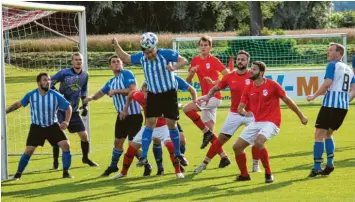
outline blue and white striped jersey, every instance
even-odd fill
[[[101,90],[103,93],[108,94],[109,90],[124,89],[129,88],[131,84],[136,84],[136,80],[133,73],[131,71],[127,70],[122,70],[120,74],[109,80]],[[119,113],[119,112],[123,111],[126,101],[127,96],[125,95],[119,94],[115,94],[113,97],[113,102],[117,112]],[[129,107],[128,111],[129,115],[137,114],[141,114],[141,107],[138,102],[134,101],[133,100]]]
[[[25,107],[30,103],[31,117],[31,123],[37,125],[44,127],[50,126],[57,122],[58,122],[57,115],[57,110],[59,109],[65,112],[69,108],[70,104],[61,94],[55,91],[50,89],[44,96],[41,95],[38,89],[34,89],[36,90],[31,91],[24,96],[20,101],[22,106]]]
[[[171,62],[177,62],[178,58],[178,52],[170,49],[158,49],[156,58],[153,60],[149,60],[145,56],[143,52],[131,55],[131,64],[141,64],[143,68],[144,72],[145,79],[147,82],[148,91],[154,93],[154,94],[166,92],[175,89],[175,82],[174,72],[167,71],[166,66]]]
[[[355,83],[355,80],[353,70],[346,64],[341,61],[333,61],[328,63],[324,79],[330,79],[333,81],[331,86],[328,89],[324,97],[323,101],[322,106],[332,108],[349,109],[349,93],[351,88],[351,84]]]

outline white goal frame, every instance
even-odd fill
[[[213,42],[214,41],[227,40],[251,40],[272,39],[292,39],[313,38],[325,38],[338,37],[342,38],[343,45],[345,49],[345,52],[343,57],[343,61],[347,61],[347,35],[344,33],[335,33],[333,34],[313,34],[291,35],[283,35],[261,36],[232,36],[212,37]],[[175,50],[179,50],[179,42],[190,41],[197,41],[201,38],[199,37],[174,37],[172,40],[172,48]],[[309,67],[305,68],[270,68],[270,71],[282,71],[313,70],[317,70],[324,69],[324,67],[320,68],[314,67]],[[181,71],[178,72],[187,72],[183,70]],[[196,47],[197,49],[197,45],[196,43]]]
[[[79,48],[80,52],[83,56],[83,70],[87,72],[88,70],[87,46],[86,23],[86,15],[84,6],[77,6],[61,5],[38,3],[25,2],[17,1],[5,0],[0,3],[1,7],[8,7],[21,9],[36,10],[46,10],[62,12],[69,12],[78,13],[79,33]],[[4,48],[3,27],[2,14],[0,18],[1,20],[1,37],[2,41],[1,48],[2,48],[0,56],[1,56],[0,86],[1,92],[0,90],[1,102],[0,100],[1,108],[0,112],[1,114],[1,181],[8,179],[8,160],[7,145],[6,122],[6,111],[5,74],[5,70],[4,53],[3,55]],[[90,129],[89,125],[90,119],[90,113],[88,113],[87,117],[83,120],[90,138]]]

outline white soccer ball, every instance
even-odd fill
[[[141,38],[140,43],[141,47],[145,49],[149,49],[156,48],[158,43],[158,38],[155,33],[150,32],[146,32],[148,33],[144,33]]]

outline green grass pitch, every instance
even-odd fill
[[[309,123],[306,127],[302,125],[295,114],[289,109],[282,109],[282,123],[280,133],[267,142],[271,165],[275,178],[275,182],[271,184],[264,184],[264,173],[251,173],[252,180],[247,182],[236,182],[235,178],[239,171],[235,162],[232,145],[243,129],[241,127],[224,148],[233,163],[224,169],[218,169],[219,157],[215,157],[206,170],[196,176],[193,171],[205,157],[208,147],[203,150],[199,149],[202,139],[202,134],[181,111],[181,122],[187,141],[186,156],[190,163],[185,172],[185,179],[176,179],[172,167],[167,150],[163,148],[163,156],[166,175],[162,177],[155,177],[156,167],[151,151],[148,157],[153,166],[153,172],[151,177],[142,177],[143,169],[135,166],[137,159],[133,162],[127,178],[115,180],[97,177],[106,169],[110,162],[114,136],[114,126],[116,115],[111,99],[106,96],[98,101],[90,103],[92,152],[89,156],[101,166],[96,168],[91,168],[81,163],[81,155],[73,155],[71,173],[76,179],[61,179],[61,171],[51,171],[52,164],[51,155],[37,155],[33,156],[20,181],[1,182],[2,188],[1,192],[3,201],[54,201],[58,202],[71,201],[160,201],[168,200],[175,201],[323,201],[355,201],[355,128],[354,124],[355,112],[352,106],[340,130],[336,132],[334,137],[336,145],[335,160],[335,170],[330,176],[313,179],[306,178],[313,164],[314,123],[320,106],[302,106],[301,110],[309,117]],[[39,71],[25,71],[21,69],[7,68],[6,75],[7,107],[30,90],[36,88],[35,77]],[[24,151],[29,123],[29,107],[11,113],[7,117],[9,136],[9,151],[20,154]],[[112,75],[110,70],[90,71],[89,87],[91,94],[99,90]],[[10,156],[8,161],[10,176],[16,172],[19,156]],[[229,109],[219,109],[216,131],[219,132]],[[68,134],[74,153],[80,153],[79,138],[74,134]],[[248,169],[251,170],[251,153],[249,147],[246,152],[248,157]],[[45,147],[37,151],[44,152],[51,152],[47,142]],[[138,74],[137,79],[141,83],[143,79],[143,74]],[[122,167],[123,155],[118,165]]]

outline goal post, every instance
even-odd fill
[[[236,56],[239,50],[245,50],[251,54],[250,62],[259,60],[264,62],[267,66],[266,77],[274,80],[278,82],[292,98],[298,99],[302,103],[305,96],[317,90],[323,80],[324,68],[328,62],[327,57],[327,50],[329,43],[333,42],[342,44],[347,49],[347,38],[346,34],[340,33],[335,34],[315,34],[293,35],[254,36],[224,36],[212,37],[212,46],[211,53],[222,61],[228,67],[232,55]],[[198,44],[199,37],[180,37],[172,39],[172,47],[176,50],[190,62],[193,57],[199,55]],[[228,88],[222,91],[222,106],[229,106],[231,101]],[[180,104],[187,104],[191,99],[187,93],[181,92],[178,99]],[[201,92],[200,84],[197,78],[195,77],[192,84],[198,92]],[[184,78],[187,73],[187,69],[178,71]],[[345,51],[343,61],[348,63],[347,51]]]
[[[15,1],[1,1],[2,12],[1,27],[1,34],[3,43],[1,45],[1,109],[1,166],[2,170],[0,179],[4,180],[8,178],[8,166],[7,159],[8,155],[21,155],[23,151],[30,123],[30,117],[29,108],[19,110],[6,117],[5,106],[17,101],[29,91],[35,87],[33,78],[41,71],[47,71],[51,75],[58,71],[62,68],[71,66],[71,54],[78,51],[83,55],[83,70],[88,72],[87,44],[85,6],[75,6],[25,2]],[[90,126],[89,128],[90,112],[83,120],[90,138]],[[37,149],[36,153],[45,154],[52,153],[50,148]],[[70,45],[60,42],[64,40],[71,41]],[[74,153],[80,153],[80,146],[78,146]],[[11,75],[15,71],[17,75]]]

